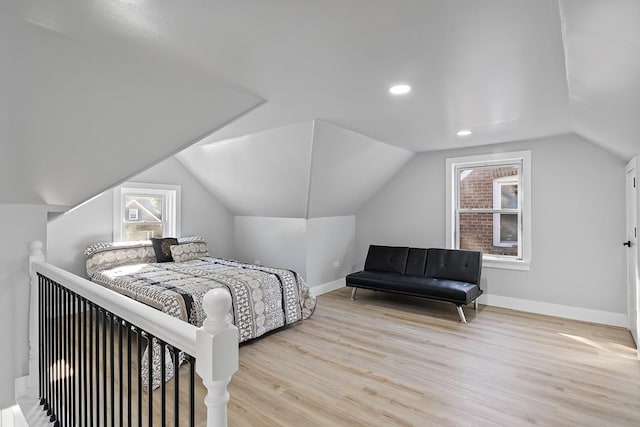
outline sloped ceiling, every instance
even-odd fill
[[[315,218],[355,214],[359,208],[413,156],[413,152],[383,143],[322,121],[316,121],[314,127],[313,150],[309,191],[308,218]]]
[[[628,159],[640,152],[640,0],[561,0],[560,4],[563,17],[565,46],[572,120],[576,132],[606,148],[621,157]]]
[[[187,149],[176,155],[177,159],[195,176],[228,208],[236,215],[304,218],[306,213],[313,129],[312,122],[306,122],[211,144],[201,144]]]
[[[24,21],[9,14],[1,14],[0,19],[0,37],[2,108],[0,123],[0,203],[30,203],[73,206],[173,154],[260,103],[260,98],[222,78],[189,65],[166,59],[151,52],[131,47],[124,49],[105,43],[98,46],[45,27]]]
[[[351,215],[413,156],[413,152],[383,143],[321,121],[296,124],[223,141],[193,146],[176,155],[186,168],[191,172],[223,203],[236,215],[296,218],[310,218],[330,216]]]
[[[313,120],[329,123],[381,142],[417,152],[535,138],[574,131],[626,159],[638,153],[639,105],[638,0],[326,0],[153,2],[140,0],[0,0],[0,93],[3,97],[0,109],[0,202],[28,202],[73,205],[136,173],[208,134],[204,145]],[[386,89],[396,82],[408,82],[414,89],[405,97],[391,97]],[[306,216],[316,211],[313,192],[307,194]],[[472,136],[458,137],[457,130],[472,129]],[[263,106],[237,117],[265,99]]]

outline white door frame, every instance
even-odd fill
[[[640,183],[638,177],[638,157],[634,157],[627,165],[625,169],[626,207],[626,222],[625,245],[630,245],[627,249],[627,288],[628,304],[627,308],[629,323],[629,327],[638,348],[638,355],[640,359],[640,349],[638,333],[639,331],[640,293],[639,257],[638,244],[639,224],[640,212],[638,204],[638,196],[640,187]]]

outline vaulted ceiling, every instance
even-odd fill
[[[636,0],[261,0],[169,2],[138,0],[0,0],[0,203],[34,202],[73,205],[195,142],[215,148],[221,141],[247,142],[241,137],[312,121],[334,125],[382,143],[414,151],[423,151],[495,143],[569,132],[578,133],[625,159],[640,152],[637,135],[640,131],[640,3]],[[386,89],[396,82],[408,82],[414,89],[405,97],[392,97]],[[334,143],[323,165],[339,162],[340,146]],[[306,214],[314,210],[313,192],[307,192]],[[459,129],[472,129],[470,137],[456,136]]]

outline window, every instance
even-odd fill
[[[530,184],[530,151],[446,159],[447,177],[446,187],[447,197],[447,246],[451,248],[482,251],[484,258],[484,266],[501,268],[528,269],[531,255]]]
[[[124,241],[147,240],[153,237],[179,237],[180,231],[180,223],[181,187],[176,185],[130,183],[126,183],[115,189],[114,194],[114,241]]]
[[[513,167],[513,175],[501,178],[495,178],[493,181],[493,208],[497,211],[493,215],[493,246],[498,247],[513,247],[518,245],[519,227],[519,222],[520,212],[518,199],[520,183],[519,177],[521,172],[517,169]]]

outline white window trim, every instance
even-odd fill
[[[501,185],[509,185],[516,184],[518,187],[518,194],[520,193],[519,188],[519,178],[516,174],[515,176],[509,176],[493,179],[493,205],[494,209],[502,209],[501,202]],[[501,242],[500,237],[501,225],[500,221],[501,213],[493,213],[493,245],[497,247],[513,247],[513,242]],[[520,208],[518,208],[518,214],[522,214]]]
[[[123,225],[126,219],[124,206],[126,194],[139,194],[160,195],[165,196],[165,200],[163,224],[164,235],[168,237],[181,237],[181,186],[177,185],[148,183],[126,182],[114,189],[113,218],[113,242],[119,242],[124,241],[125,231]]]
[[[522,151],[450,158],[446,158],[445,174],[445,192],[446,196],[445,205],[446,248],[455,248],[456,237],[454,216],[455,212],[455,204],[457,196],[455,186],[455,171],[457,166],[489,166],[510,161],[522,161],[521,180],[522,189],[520,193],[522,230],[521,259],[508,258],[483,254],[483,267],[519,270],[530,270],[532,241],[531,230],[532,223],[531,210],[531,151]]]

